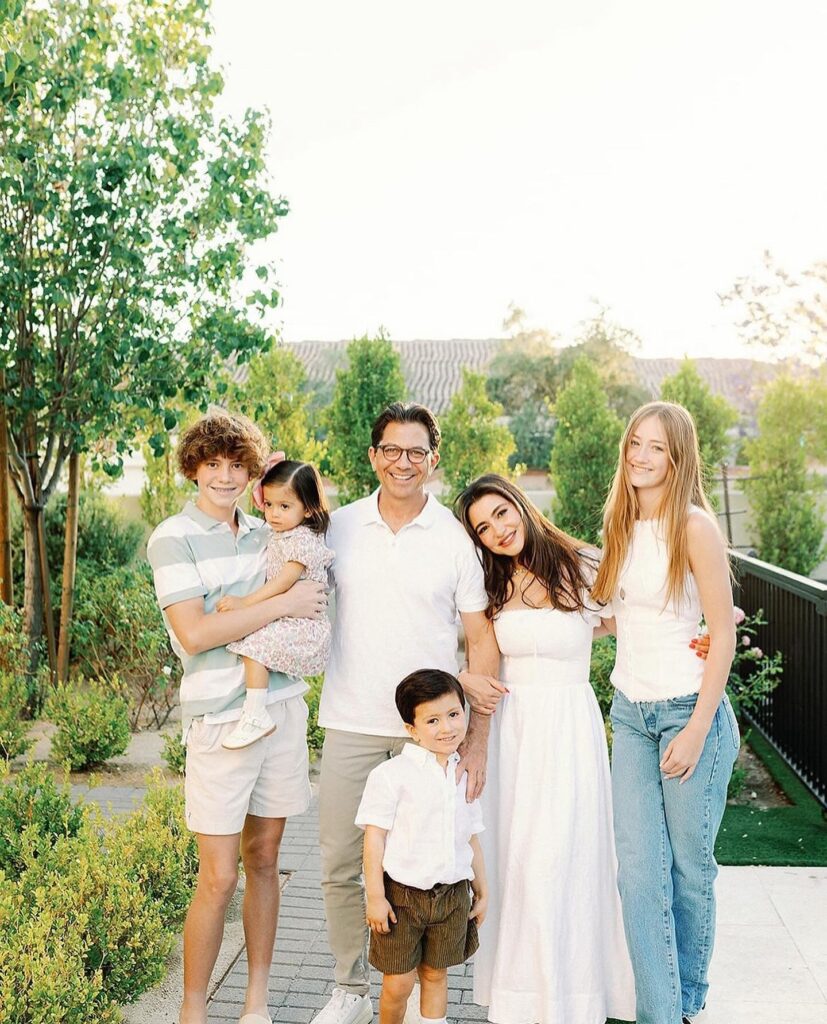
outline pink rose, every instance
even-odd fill
[[[740,607],[736,606],[734,608],[734,621],[736,625],[739,625],[745,620],[746,616],[745,612]]]
[[[752,652],[753,656],[758,660],[762,659],[764,657],[762,649],[758,647],[753,647]]]
[[[741,644],[745,647],[749,647],[751,643],[751,640],[748,634],[741,637]]]

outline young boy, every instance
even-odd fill
[[[402,1024],[408,999],[418,975],[421,987],[420,1008],[423,1024],[445,1024],[447,1005],[447,968],[465,961],[478,948],[477,929],[485,917],[488,897],[483,858],[478,835],[484,829],[478,801],[466,802],[466,779],[456,782],[457,749],[466,735],[465,695],[456,677],[439,669],[424,669],[409,674],[396,689],[396,705],[413,743],[406,744],[400,755],[384,762],[370,772],[355,823],[364,830],[364,871],[367,900],[366,920],[371,930],[369,962],[384,974],[380,1003],[380,1024]]]
[[[308,581],[298,583],[287,592],[248,608],[217,614],[216,605],[225,594],[246,595],[264,583],[268,530],[264,521],[247,516],[237,505],[251,478],[260,475],[267,456],[267,444],[261,432],[245,418],[218,411],[199,420],[182,435],[177,451],[180,473],[197,484],[197,496],[179,513],[160,523],[149,540],[147,555],[153,569],[156,592],[174,650],[184,664],[180,696],[186,756],[186,822],[197,837],[199,856],[198,884],[184,927],[184,995],[179,1024],[207,1024],[206,998],[209,980],[220,947],[226,909],[236,887],[239,851],[244,862],[246,881],[244,918],[249,970],[243,1024],[269,1024],[267,987],[278,913],[278,853],[286,816],[304,811],[308,804],[305,681],[276,673],[270,675],[266,711],[277,728],[263,741],[241,750],[226,750],[221,742],[239,718],[245,694],[243,662],[225,646],[281,616],[318,617],[326,604],[322,586]]]

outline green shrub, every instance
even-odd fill
[[[169,786],[157,776],[151,781],[143,807],[132,816],[106,821],[96,808],[84,812],[71,806],[67,789],[59,790],[39,764],[12,781],[1,795],[6,805],[5,823],[12,822],[20,838],[11,873],[0,872],[0,1024],[115,1024],[122,1019],[116,1004],[129,1003],[161,979],[174,938],[172,927],[179,922],[192,896],[197,868],[195,837],[184,826],[182,786]],[[51,841],[39,842],[38,830]]]
[[[25,714],[32,719],[40,713],[48,691],[49,683],[48,668],[42,668],[37,672],[31,672],[32,651],[24,629],[23,614],[17,609],[0,601],[0,673],[5,673],[23,680],[25,688]]]
[[[181,669],[179,659],[174,656],[156,599],[149,568],[145,563],[118,568],[102,575],[79,572],[75,603],[75,622],[73,627],[71,654],[73,665],[81,674],[109,679],[119,678],[130,707],[130,721],[133,728],[150,722],[159,728],[165,723],[175,704]]]
[[[186,753],[186,749],[184,745],[181,741],[181,734],[179,729],[172,732],[168,732],[163,735],[163,742],[162,757],[167,766],[172,772],[183,776],[185,773]]]
[[[62,943],[67,932],[71,932],[77,949],[83,950],[82,970],[92,976],[100,972],[102,999],[125,1004],[161,980],[174,937],[165,927],[159,910],[142,890],[140,884],[123,861],[110,854],[108,825],[96,809],[86,819],[75,837],[59,839],[49,854],[27,864],[18,884],[27,898],[32,921],[52,923],[44,937],[44,956],[51,956],[55,945]]]
[[[737,763],[734,766],[728,783],[727,794],[727,800],[733,800],[738,798],[743,791],[746,783],[746,769]]]
[[[28,736],[28,724],[23,721],[23,715],[27,707],[28,689],[25,676],[0,670],[0,757],[9,760],[26,752],[33,742]]]
[[[318,723],[318,714],[324,675],[320,674],[315,676],[307,677],[306,681],[311,688],[305,695],[305,699],[308,705],[309,711],[307,727],[307,741],[309,750],[312,754],[321,752],[323,746],[325,731]]]
[[[102,680],[87,680],[76,678],[68,685],[59,686],[47,703],[47,716],[58,728],[52,744],[52,759],[68,764],[72,770],[80,770],[100,764],[113,757],[124,753],[129,745],[131,734],[127,702],[117,691],[116,686],[109,685]]]
[[[122,1019],[118,1008],[108,1004],[103,994],[102,971],[86,973],[85,950],[82,934],[56,919],[51,911],[34,917],[29,902],[17,885],[0,875],[0,929],[4,938],[0,950],[0,1024],[111,1024],[116,1024]]]
[[[614,692],[614,688],[610,680],[611,673],[614,666],[616,654],[616,640],[612,635],[600,638],[593,643],[591,655],[590,680],[599,704],[604,719],[608,719]]]
[[[179,784],[169,785],[156,769],[141,809],[132,815],[115,823],[111,828],[108,844],[110,855],[122,865],[128,876],[137,882],[148,901],[157,907],[165,926],[175,926],[182,920],[191,902],[198,870],[198,853],[195,835],[187,829],[185,822],[183,787]]]
[[[143,537],[144,530],[141,524],[127,519],[111,499],[95,491],[89,491],[79,494],[77,561],[91,572],[105,572],[131,562],[136,556]],[[49,501],[44,514],[44,526],[48,562],[53,579],[55,606],[59,603],[59,582],[62,572],[65,539],[66,493],[58,493]],[[15,502],[12,517],[13,563],[13,577],[16,593],[23,593],[23,560],[22,521],[19,509]]]
[[[0,602],[0,671],[16,675],[22,675],[28,671],[30,662],[30,656],[28,642],[25,634],[22,613],[10,605]]]
[[[4,785],[0,785],[0,870],[11,879],[19,878],[25,860],[24,851],[33,848],[36,855],[41,855],[61,837],[75,837],[84,822],[84,810],[72,803],[68,786],[58,787],[44,764],[31,763]]]
[[[755,642],[761,627],[767,625],[762,608],[753,615],[747,615],[737,606],[734,610],[736,626],[736,649],[730,672],[727,690],[736,715],[740,715],[742,711],[755,709],[779,685],[783,671],[783,659],[780,651],[768,656]]]

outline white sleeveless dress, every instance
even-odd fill
[[[588,679],[592,632],[599,619],[590,612],[572,613],[542,608],[505,610],[495,619],[495,632],[503,656],[501,677],[510,689],[493,717],[489,748],[488,781],[481,800],[486,828],[481,836],[491,893],[489,914],[480,931],[480,949],[474,960],[474,1001],[489,1008],[488,1018],[496,1024],[604,1024],[606,1018],[635,1019],[634,982],[624,937],[617,886],[608,755],[603,721]]]

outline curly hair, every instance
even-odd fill
[[[252,478],[260,476],[263,471],[270,448],[262,432],[246,416],[220,411],[213,411],[197,421],[183,433],[178,443],[177,454],[178,467],[183,476],[190,480],[194,479],[199,465],[216,457],[228,457],[236,459],[244,465]]]

